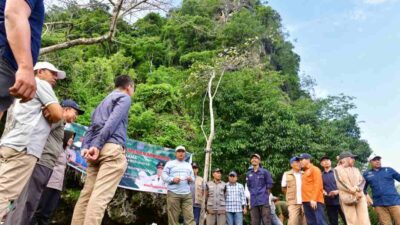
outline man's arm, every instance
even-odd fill
[[[120,98],[119,98],[104,126],[101,130],[99,135],[92,141],[92,145],[100,150],[109,138],[115,131],[120,123],[123,119],[128,113],[131,105],[131,98],[128,96],[124,96]]]
[[[270,193],[270,190],[273,186],[273,180],[271,175],[266,169],[265,172],[266,172],[264,177],[266,184],[266,188]]]
[[[394,179],[400,182],[400,173],[399,173],[395,170],[392,168],[389,169],[392,171],[393,175],[392,174],[393,179]]]
[[[51,123],[55,123],[60,121],[63,117],[63,110],[60,104],[58,103],[52,103],[48,105],[43,109],[43,114],[47,121]]]
[[[323,189],[322,174],[320,170],[319,169],[315,169],[315,167],[314,166],[312,173],[313,178],[314,182],[313,192],[312,193],[311,200],[316,201],[317,201],[317,199],[318,193],[321,188]]]
[[[286,176],[286,172],[285,172],[282,177],[281,184],[283,194],[287,195],[286,194],[287,190],[287,183]]]
[[[15,59],[18,65],[18,69],[15,73],[16,79],[14,86],[10,88],[10,94],[22,99],[22,103],[31,100],[35,96],[36,86],[36,82],[34,78],[33,67],[33,62],[31,50],[31,34],[30,25],[28,20],[31,14],[31,8],[25,0],[13,0],[6,2],[5,11],[5,28],[6,30],[8,43],[11,48]]]
[[[168,184],[172,183],[173,179],[172,175],[171,177],[170,175],[170,171],[171,169],[169,163],[167,163],[164,168],[162,174],[162,178],[164,182]]]

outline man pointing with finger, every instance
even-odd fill
[[[131,78],[127,75],[122,75],[115,78],[115,90],[108,95],[97,107],[93,113],[91,119],[91,124],[84,138],[82,146],[82,152],[85,158],[88,162],[87,173],[85,184],[75,207],[71,225],[100,225],[104,216],[104,212],[108,204],[112,199],[119,183],[127,167],[127,160],[125,156],[125,151],[127,136],[128,115],[131,104],[131,97],[134,91],[134,84]]]
[[[182,211],[185,222],[185,224],[190,225],[195,225],[193,211],[193,207],[192,196],[190,188],[190,184],[195,181],[194,173],[192,167],[189,163],[185,161],[185,156],[186,150],[184,146],[178,146],[175,150],[176,160],[168,161],[164,168],[162,176],[164,182],[168,184],[167,202],[168,216],[168,225],[179,225],[179,216]]]
[[[33,67],[36,63],[38,58],[41,44],[41,36],[45,13],[43,0],[5,0],[0,2],[0,120],[4,111],[6,111],[13,102],[13,97],[21,98],[21,102],[27,102],[34,98],[36,90],[36,85]]]

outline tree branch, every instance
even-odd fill
[[[123,17],[132,10],[136,8],[142,4],[147,2],[149,0],[144,0],[139,2],[135,4],[134,4],[123,12],[122,12],[120,16]]]
[[[204,129],[205,114],[204,113],[205,107],[205,103],[206,97],[208,93],[206,92],[203,98],[202,109],[202,119],[201,126],[200,126],[206,141],[207,143],[208,139],[208,138]]]
[[[81,38],[54,45],[40,49],[40,54],[42,55],[59,50],[65,49],[73,46],[82,45],[89,45],[97,43],[100,43],[111,38],[109,33],[107,34],[99,37],[93,38]]]
[[[216,87],[214,91],[214,93],[212,97],[213,100],[218,90],[223,77],[225,72],[225,68],[224,68],[221,73],[219,80]]]

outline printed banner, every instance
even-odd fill
[[[126,156],[128,163],[128,167],[118,187],[134,190],[149,192],[162,193],[167,194],[167,189],[166,185],[161,178],[162,171],[167,161],[175,159],[175,153],[174,149],[165,148],[160,146],[153,145],[130,139],[127,142]],[[68,150],[68,165],[84,173],[85,173],[87,167],[87,163],[81,155],[81,148],[84,135],[87,129],[87,127],[77,124],[68,124],[65,129],[76,133],[72,146]],[[185,161],[191,163],[192,155],[187,152]]]

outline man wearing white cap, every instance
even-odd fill
[[[34,68],[36,77],[35,78],[37,86],[35,97],[30,101],[22,104],[20,99],[15,100],[14,104],[8,111],[6,126],[0,144],[0,220],[6,212],[9,202],[17,198],[28,180],[38,159],[40,158],[45,144],[51,129],[51,124],[60,121],[62,117],[63,111],[53,90],[52,86],[55,86],[57,80],[65,78],[65,72],[56,69],[52,64],[38,62]]]
[[[193,170],[190,164],[185,161],[185,156],[186,150],[184,146],[178,146],[175,150],[176,160],[168,161],[165,166],[163,171],[162,178],[168,185],[167,201],[168,225],[179,225],[179,216],[182,211],[184,220],[187,225],[195,225],[193,211],[192,195],[191,194],[190,185],[195,179]]]
[[[381,225],[392,225],[392,218],[396,224],[400,224],[400,196],[396,189],[395,184],[395,180],[400,181],[400,174],[392,168],[388,167],[381,167],[381,156],[375,155],[377,154],[373,154],[367,159],[370,163],[372,168],[366,171],[363,175],[366,182],[364,189],[364,193],[367,194],[367,189],[369,185],[371,187],[372,193],[373,202],[371,201],[368,203],[373,205],[378,215],[379,219]]]

